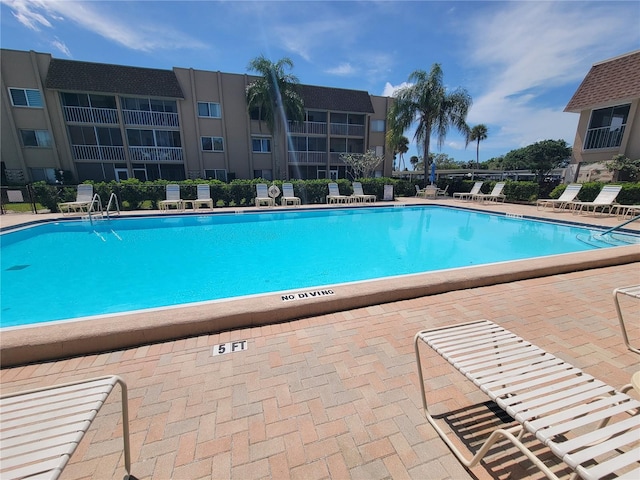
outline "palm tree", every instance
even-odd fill
[[[479,147],[480,141],[486,140],[487,138],[488,129],[486,125],[482,124],[478,124],[472,128],[468,133],[466,142],[467,146],[470,142],[477,141],[476,154],[476,169],[480,168],[479,167]]]
[[[443,73],[440,65],[436,63],[432,67],[429,73],[422,70],[416,70],[409,77],[408,81],[410,85],[397,91],[395,95],[395,100],[388,114],[389,127],[388,138],[397,138],[416,121],[418,122],[415,135],[416,142],[423,145],[423,159],[429,159],[429,149],[432,132],[437,135],[438,148],[441,148],[450,127],[454,127],[466,136],[469,130],[465,119],[473,100],[465,89],[459,88],[449,93],[443,83]],[[428,161],[425,161],[425,184],[427,179]]]
[[[274,63],[262,55],[250,61],[248,69],[257,73],[261,76],[246,87],[246,98],[248,110],[257,110],[258,118],[265,121],[267,126],[271,133],[273,145],[272,152],[275,167],[274,178],[282,178],[280,170],[280,141],[283,131],[288,134],[288,121],[303,121],[305,113],[303,101],[299,91],[299,83],[297,77],[284,71],[293,68],[293,61],[286,57]]]

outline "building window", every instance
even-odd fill
[[[592,112],[588,130],[586,136],[584,147],[585,150],[589,149],[612,148],[620,146],[624,133],[630,109],[630,104],[594,110]]]
[[[254,178],[259,179],[263,179],[268,181],[272,181],[273,179],[272,174],[272,170],[270,169],[265,169],[259,170],[261,169],[258,169],[254,170]]]
[[[220,104],[212,102],[198,102],[198,117],[204,117],[219,118],[221,117],[220,108]]]
[[[161,130],[139,129],[127,129],[127,139],[129,146],[174,147],[181,147],[180,131],[170,130]]]
[[[43,107],[42,97],[40,91],[35,89],[10,88],[9,90],[13,106],[38,107]]]
[[[372,119],[371,122],[371,131],[374,132],[384,132],[385,130],[385,120],[376,120]]]
[[[205,169],[205,177],[208,179],[214,179],[219,180],[225,182],[227,182],[227,171],[224,169]]]
[[[202,151],[217,151],[221,152],[224,151],[223,141],[223,137],[201,137]]]
[[[23,146],[28,147],[51,147],[52,143],[51,137],[50,133],[46,130],[20,130]]]
[[[164,100],[145,98],[124,97],[121,101],[123,110],[146,111],[150,111],[172,113],[177,113],[177,102],[172,100]]]
[[[269,138],[252,138],[252,151],[255,153],[267,153],[271,152],[271,143]]]
[[[63,105],[73,107],[87,107],[111,109],[116,109],[116,101],[114,96],[101,95],[63,92],[61,95]]]

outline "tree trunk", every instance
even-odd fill
[[[424,149],[424,187],[428,186],[427,185],[428,179],[429,157],[430,139],[431,129],[429,128],[425,134]]]

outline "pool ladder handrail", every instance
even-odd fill
[[[120,214],[119,202],[117,196],[112,192],[109,198],[109,200],[106,209],[106,214],[107,218],[111,218],[108,216],[112,206],[112,202],[116,203],[115,204],[115,210],[119,216]]]
[[[82,217],[89,220],[90,224],[93,224],[93,218],[92,214],[99,213],[101,218],[103,214],[102,202],[99,194],[95,193],[89,206],[86,217]]]

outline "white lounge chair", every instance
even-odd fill
[[[555,199],[548,198],[546,199],[538,199],[536,203],[538,210],[543,210],[547,207],[552,207],[553,210],[558,209],[564,209],[569,203],[574,201],[582,187],[582,184],[569,184],[559,198]]]
[[[332,203],[350,203],[351,199],[349,196],[342,195],[340,194],[338,184],[333,182],[328,184],[329,193],[326,198],[327,203],[331,204]]]
[[[436,194],[437,197],[443,196],[447,196],[449,186],[448,183],[444,189],[442,189],[438,188]]]
[[[166,211],[170,210],[172,206],[181,211],[184,210],[184,201],[180,197],[180,186],[176,184],[167,184],[166,187],[166,199],[159,202],[159,209]]]
[[[76,200],[72,202],[64,202],[58,203],[58,208],[61,213],[66,214],[78,212],[88,212],[91,206],[94,197],[92,184],[79,184],[77,188]]]
[[[479,182],[475,182],[470,192],[457,192],[453,194],[453,198],[455,199],[466,200],[471,200],[473,196],[480,193],[480,190],[484,182],[480,181]]]
[[[623,187],[620,185],[605,185],[595,199],[591,202],[570,202],[569,206],[573,211],[574,214],[580,214],[591,211],[592,208],[595,215],[599,209],[603,215],[606,209],[610,215],[613,210],[615,199]]]
[[[504,190],[505,182],[499,182],[495,184],[495,185],[492,191],[488,194],[483,194],[479,193],[472,196],[472,201],[478,201],[483,203],[486,201],[493,201],[497,202],[499,201],[504,202],[505,197],[502,193],[503,188]]]
[[[416,194],[415,195],[416,197],[420,197],[423,196],[424,190],[425,189],[419,189],[421,188],[417,185],[415,185]]]
[[[289,183],[283,183],[282,188],[281,206],[296,205],[301,205],[301,200],[299,197],[295,196],[293,184]]]
[[[359,182],[353,182],[353,188],[354,192],[351,196],[355,202],[375,202],[377,198],[376,195],[368,194],[364,194],[362,184]]]
[[[266,206],[271,207],[275,206],[275,200],[268,195],[268,189],[267,185],[263,183],[258,183],[260,184],[256,184],[256,194],[255,203],[256,207]]]
[[[198,184],[197,187],[197,199],[193,200],[192,203],[194,210],[202,206],[206,206],[210,209],[213,209],[213,200],[211,197],[210,186],[207,184]]]
[[[487,453],[505,449],[503,445],[492,448],[497,441],[509,441],[551,480],[559,478],[539,456],[539,445],[528,443],[537,440],[575,472],[570,478],[596,479],[605,478],[640,478],[638,442],[640,435],[640,401],[625,393],[633,388],[631,384],[623,386],[619,391],[508,331],[493,322],[483,320],[474,322],[434,328],[417,332],[414,343],[423,407],[427,419],[441,438],[464,466],[469,468],[479,463]],[[448,433],[455,427],[445,430],[441,426],[448,413],[441,410],[434,416],[427,401],[427,384],[426,371],[445,376],[448,370],[443,363],[421,345],[426,345],[462,374],[460,378],[470,381],[463,387],[465,394],[473,384],[514,421],[499,424],[480,446],[478,438],[472,438],[472,430],[465,431],[464,444],[478,446],[471,458],[450,439]],[[500,460],[493,454],[490,462],[495,465]],[[429,364],[423,368],[423,359]],[[517,461],[510,457],[507,462]]]

